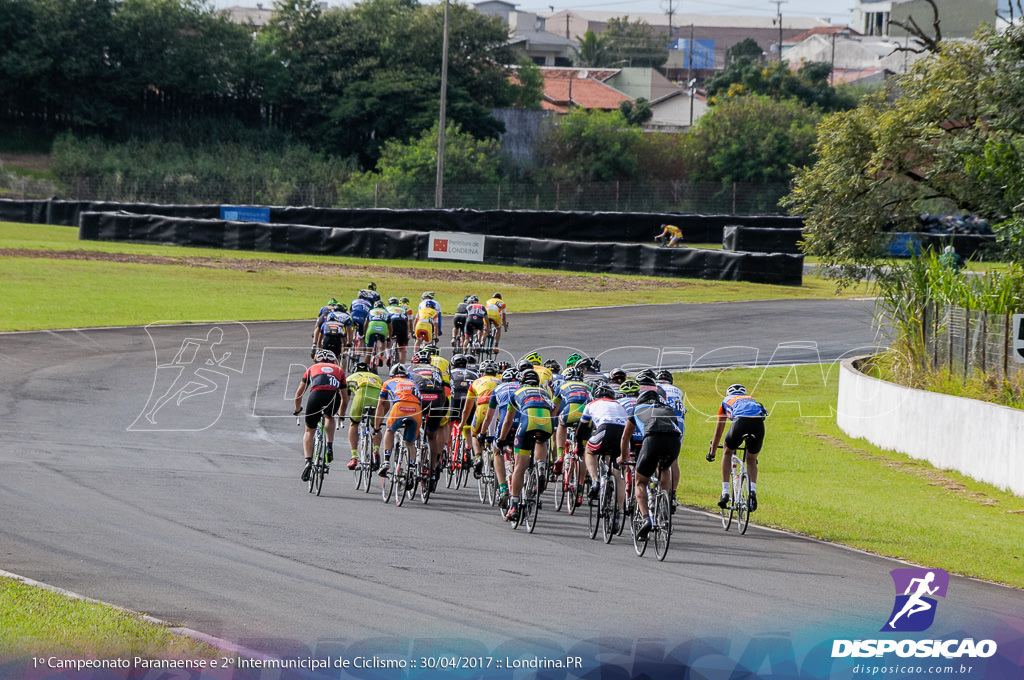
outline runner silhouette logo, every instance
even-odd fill
[[[918,632],[927,630],[934,621],[937,605],[936,597],[945,597],[949,582],[949,574],[941,569],[929,569],[901,568],[890,571],[893,580],[896,593],[894,606],[886,624],[880,631]]]

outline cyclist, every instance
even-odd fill
[[[451,408],[451,421],[453,425],[457,417],[461,419],[468,393],[473,382],[480,377],[479,371],[474,367],[470,366],[467,354],[454,354],[450,364]]]
[[[381,300],[381,295],[377,292],[375,283],[371,281],[368,284],[367,289],[360,291],[360,296],[367,300],[372,305],[374,305]]]
[[[513,451],[516,457],[511,483],[509,508],[505,519],[511,521],[518,516],[522,490],[526,469],[532,456],[542,471],[547,458],[547,442],[552,433],[552,405],[547,391],[540,386],[540,378],[535,370],[530,369],[524,372],[521,379],[522,386],[516,390],[508,407],[508,413],[499,435],[499,441],[507,441],[514,423],[516,427],[513,446]],[[540,473],[541,485],[539,491],[543,491],[546,474]],[[521,417],[513,418],[517,413]]]
[[[405,439],[408,444],[414,444],[421,424],[421,413],[422,409],[419,391],[416,383],[409,379],[408,369],[402,364],[396,364],[390,368],[390,379],[383,383],[374,418],[374,435],[380,434],[382,423],[386,420],[387,430],[383,437],[384,459],[379,470],[379,475],[384,478],[389,470],[395,430],[405,426]]]
[[[541,356],[538,352],[534,351],[525,357],[518,366],[519,371],[532,370],[536,371],[540,380],[540,386],[548,390],[553,374],[551,369],[543,365],[543,360]]]
[[[549,389],[554,396],[557,392],[564,380],[561,368],[557,360],[549,359],[544,362],[543,366],[551,371],[551,377],[549,383]]]
[[[747,470],[750,481],[749,511],[754,512],[757,507],[756,490],[757,468],[757,455],[762,449],[765,433],[764,421],[767,416],[767,412],[763,405],[748,395],[743,384],[732,384],[727,389],[725,398],[720,407],[714,435],[706,459],[710,462],[714,461],[717,448],[728,419],[734,421],[724,439],[724,455],[722,461],[722,495],[718,503],[720,508],[727,508],[730,498],[729,492],[732,456],[746,437]]]
[[[636,404],[640,391],[640,385],[634,380],[627,380],[618,387],[617,400],[623,407],[629,417],[633,416]],[[642,443],[642,432],[634,431],[630,449],[634,461]]]
[[[506,420],[511,422],[514,418],[508,415],[509,406],[516,391],[521,387],[520,376],[517,370],[510,368],[506,368],[501,375],[501,384],[495,387],[492,393],[481,429],[488,432],[493,419],[497,417],[496,425],[492,431],[500,433],[505,426]],[[503,442],[499,441],[499,453],[494,460],[496,477],[498,484],[498,494],[499,506],[504,510],[508,508],[509,492],[504,462],[504,457],[500,452],[504,450]]]
[[[621,442],[628,418],[625,409],[615,399],[615,391],[610,385],[602,384],[594,388],[592,401],[585,406],[577,426],[576,445],[578,453],[586,440],[585,452],[585,462],[588,473],[594,482],[591,486],[589,494],[590,500],[598,500],[600,488],[596,482],[600,478],[597,457],[601,455],[619,457],[621,448]],[[616,491],[617,497],[616,502],[621,506],[624,496],[624,485],[618,484]]]
[[[390,330],[390,339],[395,342],[397,349],[397,363],[405,363],[406,357],[406,351],[409,338],[407,309],[400,304],[398,298],[394,297],[389,297],[386,309],[388,313],[388,319]]]
[[[432,475],[438,472],[440,453],[444,443],[442,430],[448,421],[448,412],[447,387],[442,370],[432,364],[429,350],[424,349],[416,353],[412,358],[412,364],[409,370],[409,378],[417,385],[423,407],[422,425],[427,435],[429,454],[429,461],[419,461]]]
[[[463,333],[465,326],[468,304],[471,297],[474,296],[467,295],[456,307],[452,322],[453,323],[451,345],[454,348],[458,348],[463,352],[465,348],[463,338]]]
[[[554,401],[555,413],[558,423],[556,433],[556,449],[557,457],[553,467],[556,474],[562,471],[564,460],[564,451],[568,427],[577,425],[585,407],[592,399],[590,388],[583,381],[583,372],[578,368],[574,367],[566,370],[563,383],[555,394]]]
[[[417,311],[417,317],[414,329],[415,338],[414,351],[419,351],[422,346],[432,343],[439,334],[439,329],[440,319],[438,311],[433,307],[428,307],[420,306]]]
[[[371,407],[375,412],[383,384],[379,376],[371,370],[366,362],[358,362],[355,367],[355,371],[349,375],[347,383],[351,398],[348,413],[352,424],[349,430],[349,442],[352,456],[348,464],[348,469],[354,469],[358,461],[358,427],[362,420],[364,408]],[[379,449],[381,437],[378,430],[373,435],[374,470],[379,466]]]
[[[360,295],[353,300],[349,306],[349,313],[352,319],[353,325],[354,343],[358,351],[365,332],[365,322],[372,308],[372,304],[367,300],[361,296],[365,291],[360,291]]]
[[[419,304],[418,309],[431,308],[436,310],[436,325],[437,327],[435,336],[439,336],[443,332],[442,325],[442,309],[440,303],[434,299],[435,294],[431,291],[425,291],[421,297],[421,301]]]
[[[667,224],[662,224],[661,227],[663,231],[655,237],[656,242],[666,238],[668,239],[665,245],[669,247],[675,246],[682,239],[682,231],[678,226]]]
[[[351,343],[352,325],[351,317],[347,313],[345,305],[339,303],[323,318],[314,335],[314,343],[317,347],[331,350],[337,357],[341,357],[343,349],[348,347]]]
[[[328,465],[333,460],[334,416],[346,409],[349,399],[344,370],[338,365],[336,356],[331,350],[319,349],[315,355],[315,363],[306,370],[301,380],[294,397],[294,416],[302,412],[302,398],[307,389],[311,392],[306,404],[305,427],[303,438],[303,447],[305,462],[301,477],[304,482],[309,480],[312,464],[314,432],[322,416],[325,420],[325,427]]]
[[[469,298],[467,309],[467,316],[465,326],[465,343],[475,333],[480,344],[483,345],[485,336],[485,321],[488,315],[487,308],[480,302],[478,297],[474,295]]]
[[[467,392],[461,414],[460,424],[464,437],[472,443],[474,455],[474,471],[478,478],[481,471],[483,462],[482,456],[483,445],[480,439],[489,401],[494,390],[502,382],[498,376],[498,364],[490,359],[480,365],[480,376],[472,381]],[[494,435],[491,431],[486,435]]]
[[[495,354],[500,342],[502,330],[508,331],[507,312],[507,307],[503,300],[500,292],[495,292],[492,296],[485,304],[487,311],[487,333],[493,325],[496,330],[494,346]]]
[[[655,389],[638,394],[633,412],[626,425],[620,441],[620,463],[628,459],[635,435],[639,434],[642,443],[636,460],[635,473],[634,497],[644,521],[638,529],[638,537],[644,539],[652,529],[647,489],[651,477],[661,466],[664,470],[660,481],[663,489],[674,489],[679,479],[675,472],[683,435],[678,423],[675,412]]]
[[[608,376],[608,382],[612,384],[614,389],[616,388],[627,380],[627,374],[625,370],[620,367],[617,367],[610,372]]]
[[[378,299],[366,318],[364,344],[365,342],[364,359],[370,365],[378,365],[382,364],[381,355],[391,333],[391,329],[389,320],[390,316],[382,301]],[[376,350],[377,357],[373,356],[374,350],[378,343],[382,346]]]
[[[665,368],[656,373],[657,386],[663,397],[666,404],[675,412],[681,434],[685,432],[685,421],[686,409],[684,405],[684,396],[682,390],[674,385],[672,373]],[[672,475],[677,480],[681,477],[678,465],[678,457],[672,462]],[[673,487],[672,493],[670,493],[671,507],[672,512],[675,512],[677,503]]]

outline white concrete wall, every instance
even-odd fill
[[[1024,411],[970,399],[907,388],[866,376],[854,367],[854,360],[845,360],[840,371],[837,421],[840,428],[850,436],[863,438],[880,447],[904,453],[914,458],[927,460],[937,467],[953,469],[971,477],[1024,496]]]

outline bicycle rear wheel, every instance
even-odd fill
[[[315,433],[313,463],[310,476],[309,491],[320,497],[324,479],[326,460],[326,443],[324,431],[324,424],[322,419]]]
[[[580,486],[579,464],[574,454],[566,463],[566,475],[567,485],[565,489],[568,499],[568,515],[573,515],[578,503],[578,497]]]
[[[600,512],[601,508],[600,504],[601,500],[599,495],[598,500],[589,500],[589,492],[587,502],[589,507],[588,526],[589,537],[595,540],[600,524]]]
[[[533,533],[536,527],[540,503],[539,496],[539,482],[538,473],[535,467],[532,467],[527,470],[526,479],[524,486],[523,509],[523,519],[529,533]]]
[[[740,534],[745,534],[748,526],[750,514],[749,513],[749,497],[750,493],[749,486],[749,479],[746,473],[741,475],[739,483],[739,494],[736,500],[737,510],[737,524]]]
[[[602,491],[600,500],[603,538],[606,545],[610,542],[615,533],[617,528],[615,525],[618,515],[618,510],[616,498],[616,482],[613,474],[610,474]]]
[[[394,467],[395,485],[396,483],[395,496],[395,501],[397,506],[401,506],[405,500],[408,492],[408,475],[409,459],[406,444],[402,443],[396,451],[396,459]]]
[[[657,497],[654,511],[652,515],[654,522],[654,526],[653,530],[656,555],[659,561],[664,561],[668,550],[671,534],[671,510],[669,497],[667,492],[661,491]]]
[[[638,506],[636,506],[631,521],[631,531],[633,540],[634,550],[638,556],[643,556],[647,548],[648,542],[648,537],[641,539],[638,535],[638,531],[644,521],[643,517]]]
[[[620,509],[620,518],[617,535],[621,536],[624,530],[625,524],[633,515],[633,505],[635,504],[634,493],[634,473],[632,467],[627,467],[625,476],[623,481],[624,485],[624,495],[623,502]]]
[[[452,484],[456,479],[459,441],[461,438],[457,433],[457,429],[452,427],[452,435],[450,438],[447,452],[442,451],[441,463],[446,479],[446,487],[451,488]]]
[[[725,508],[721,508],[720,511],[722,526],[724,530],[728,531],[732,521],[735,510],[735,499],[736,501],[735,489],[736,483],[734,479],[731,483],[731,496]]]

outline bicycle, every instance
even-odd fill
[[[411,425],[407,423],[395,432],[395,439],[396,445],[394,450],[392,463],[389,467],[386,476],[382,479],[381,492],[383,502],[388,503],[394,493],[396,506],[401,506],[404,502],[409,484],[409,445],[405,439],[405,429]]]
[[[629,460],[624,465],[623,471],[624,497],[622,505],[621,514],[621,518],[628,518],[633,516],[635,508],[635,460]],[[619,530],[618,534],[621,535],[624,529],[625,522],[620,522]]]
[[[648,503],[651,514],[652,528],[644,539],[639,537],[639,530],[646,520],[641,513],[638,504],[634,502],[634,510],[632,518],[631,527],[635,552],[639,556],[644,556],[650,537],[654,538],[656,556],[659,561],[664,561],[667,553],[672,532],[672,524],[671,503],[668,491],[663,489],[660,482],[661,475],[670,468],[659,464],[656,475],[650,479],[648,490]]]
[[[493,448],[493,438],[487,438],[482,435],[478,435],[483,445],[482,450],[482,468],[478,480],[478,495],[481,503],[494,506],[497,499],[497,479],[491,458],[494,453]]]
[[[604,542],[609,544],[612,537],[617,531],[620,511],[616,496],[616,488],[615,471],[608,456],[601,456],[598,462],[599,470],[599,494],[596,504],[592,499],[589,503],[590,509],[588,526],[591,540],[596,537],[599,524],[602,529]]]
[[[525,524],[528,533],[534,533],[536,526],[538,511],[542,504],[540,500],[540,480],[537,468],[533,456],[530,456],[528,466],[525,472],[519,511],[511,523],[513,529],[517,529],[520,524]]]
[[[456,425],[452,430],[448,455],[442,465],[446,473],[447,487],[450,488],[454,480],[456,490],[468,484],[469,469],[473,466],[469,452],[471,448],[461,431],[461,426]]]
[[[730,527],[734,516],[736,517],[737,527],[741,535],[745,534],[749,523],[749,506],[750,484],[746,464],[746,447],[747,437],[744,436],[742,445],[736,449],[731,460],[730,487],[730,499],[725,508],[720,508],[721,518],[723,529],[727,531]],[[714,460],[714,451],[709,449],[707,457],[710,462]],[[722,444],[717,448],[723,448]]]
[[[567,430],[567,438],[563,447],[563,469],[560,478],[555,480],[555,486],[553,490],[555,497],[554,508],[556,512],[560,511],[565,503],[571,481],[570,468],[574,457],[575,441],[574,429]],[[572,515],[575,508],[575,496],[573,496],[568,514]]]
[[[582,478],[583,462],[576,451],[574,430],[570,430],[569,435],[564,449],[565,453],[565,458],[563,466],[563,488],[567,498],[568,515],[573,515],[576,509],[582,502]]]
[[[422,504],[427,504],[431,493],[434,489],[431,469],[429,463],[430,459],[428,437],[424,426],[418,434],[415,451],[415,460],[411,459],[409,467],[413,475],[413,483],[407,489],[411,499],[418,490]]]
[[[326,417],[321,417],[314,433],[313,452],[312,462],[308,484],[309,493],[314,493],[320,497],[325,475],[328,475],[329,465],[326,459]],[[302,421],[301,415],[296,421],[301,427]]]
[[[353,472],[356,479],[356,491],[363,487],[366,494],[370,491],[372,476],[374,470],[373,431],[371,424],[374,417],[374,408],[368,406],[363,409],[361,422],[359,423],[357,451],[357,462]]]

